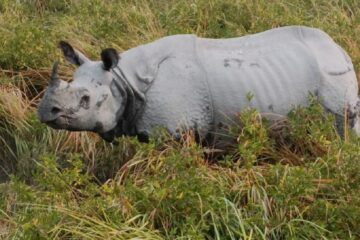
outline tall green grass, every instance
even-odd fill
[[[235,140],[216,162],[208,157],[218,150],[199,146],[190,132],[179,141],[175,141],[161,130],[148,144],[139,143],[135,138],[118,138],[118,144],[107,144],[91,133],[73,133],[51,130],[37,120],[35,108],[49,78],[49,68],[54,60],[62,59],[56,47],[58,41],[65,39],[94,59],[98,59],[101,48],[114,47],[121,51],[170,34],[190,33],[212,38],[241,36],[280,26],[301,24],[323,29],[350,53],[356,68],[360,70],[360,3],[356,0],[305,1],[301,0],[252,1],[248,0],[179,0],[94,1],[76,0],[1,0],[0,5],[0,181],[0,239],[360,239],[360,140],[351,133],[342,141],[333,128],[334,119],[312,100],[309,108],[296,108],[290,113],[287,121],[274,125],[262,120],[254,109],[247,109],[239,115],[239,126],[228,130]],[[69,80],[74,67],[62,62],[60,75]]]

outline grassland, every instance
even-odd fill
[[[107,144],[93,134],[55,131],[38,122],[35,107],[49,79],[49,68],[54,60],[62,59],[56,45],[59,40],[66,39],[93,59],[98,59],[102,48],[113,47],[121,51],[170,34],[189,33],[212,38],[241,36],[280,26],[301,24],[321,28],[331,35],[352,57],[356,69],[360,71],[360,2],[355,0],[157,0],[93,0],[0,0],[0,180],[0,239],[360,239],[360,141],[349,131],[342,141],[333,128],[333,118],[322,111],[321,107],[314,101],[308,109],[294,109],[281,133],[261,120],[255,111],[248,109],[239,116],[242,128],[233,128],[230,132],[238,142],[230,147],[220,161],[212,162],[203,154],[212,150],[197,145],[189,132],[181,141],[174,141],[162,131],[147,144],[140,143],[134,138],[119,138],[116,145]],[[74,68],[61,60],[61,76],[68,80]]]

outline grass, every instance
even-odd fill
[[[92,133],[71,133],[49,129],[37,120],[35,108],[49,78],[49,68],[54,60],[62,59],[61,76],[70,80],[73,67],[64,62],[55,43],[64,38],[95,60],[103,47],[114,47],[121,51],[170,34],[189,33],[212,38],[241,36],[280,26],[301,24],[323,29],[348,51],[353,60],[356,69],[360,69],[360,3],[356,0],[305,1],[301,0],[252,1],[248,0],[212,0],[208,1],[174,0],[101,1],[69,0],[1,0],[0,8],[0,181],[0,239],[360,239],[360,140],[351,133],[342,141],[333,128],[333,117],[323,112],[320,106],[312,100],[309,108],[295,108],[281,129],[260,119],[255,109],[246,109],[239,117],[239,126],[228,130],[236,140],[218,162],[211,161],[206,157],[214,150],[198,146],[190,132],[179,141],[175,141],[161,131],[147,144],[138,143],[137,139],[122,137],[116,145],[107,144]]]

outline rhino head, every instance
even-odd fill
[[[43,97],[38,107],[38,116],[40,121],[56,129],[64,129],[72,131],[91,131],[103,134],[115,128],[125,107],[126,101],[126,96],[116,84],[113,76],[112,69],[117,66],[119,60],[119,56],[115,49],[108,48],[102,51],[101,56],[102,61],[92,61],[85,56],[66,42],[60,41],[59,47],[62,51],[67,61],[78,66],[73,76],[73,80],[69,83],[58,78],[58,62],[54,63],[52,70],[51,79]]]

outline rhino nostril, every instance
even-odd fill
[[[54,107],[51,109],[51,113],[53,114],[57,114],[62,111],[61,110],[61,109],[57,107]]]

